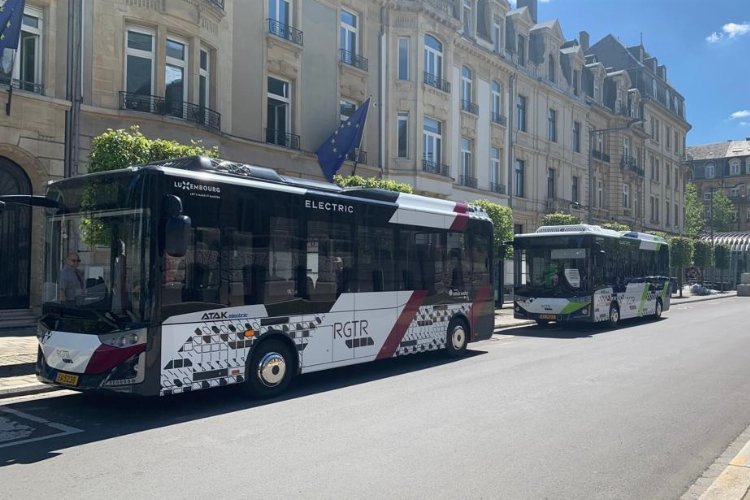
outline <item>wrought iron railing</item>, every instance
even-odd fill
[[[601,151],[595,149],[593,150],[592,151],[592,157],[599,160],[603,162],[609,163],[610,161],[610,155],[606,154]]]
[[[478,105],[469,100],[461,100],[461,110],[464,111],[474,114],[478,114],[479,110]]]
[[[346,159],[350,161],[355,162],[362,164],[367,164],[367,152],[365,151],[355,149],[346,154]]]
[[[217,131],[221,131],[221,117],[220,113],[206,107],[187,102],[172,101],[168,100],[161,96],[149,95],[145,95],[122,91],[120,91],[119,96],[120,100],[119,109],[124,110],[129,110],[169,116],[182,119],[193,122],[212,130]]]
[[[491,182],[490,185],[490,191],[500,194],[506,194],[506,186],[503,184]]]
[[[621,166],[624,170],[633,172],[641,176],[645,175],[645,170],[639,167],[638,168],[637,159],[631,156],[623,155],[621,159]]]
[[[218,7],[223,10],[224,10],[225,6],[225,0],[208,0],[208,2]]]
[[[496,112],[492,112],[491,115],[491,120],[492,122],[503,126],[507,126],[507,120],[506,116]]]
[[[291,26],[270,18],[267,19],[269,33],[271,33],[277,36],[290,41],[298,45],[303,45],[303,32]]]
[[[477,179],[473,177],[464,175],[460,175],[459,178],[459,183],[460,185],[472,188],[477,188]]]
[[[14,89],[32,92],[37,94],[44,95],[44,88],[42,83],[37,83],[29,81],[24,81],[17,79],[10,80],[9,78],[5,77],[0,77],[0,88],[6,88],[10,85]]]
[[[277,129],[270,129],[266,128],[265,131],[266,143],[278,145],[289,149],[300,150],[300,136],[294,134],[288,133],[283,130]]]
[[[448,165],[441,164],[438,162],[434,162],[430,160],[422,159],[422,165],[423,171],[439,175],[445,176],[449,176],[449,170],[450,170]]]
[[[450,82],[443,79],[436,75],[432,74],[428,72],[424,72],[424,84],[428,85],[438,89],[444,92],[450,93],[451,89]]]
[[[352,52],[344,49],[339,49],[339,60],[343,63],[357,68],[368,72],[368,59]]]

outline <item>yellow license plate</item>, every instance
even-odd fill
[[[554,314],[540,314],[539,317],[539,319],[548,320],[554,320],[556,319],[556,315]]]
[[[73,386],[77,386],[79,380],[79,376],[71,374],[63,373],[58,373],[55,379],[55,382],[58,383]]]

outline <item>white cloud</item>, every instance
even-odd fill
[[[731,113],[730,117],[731,119],[746,118],[750,117],[750,110],[742,110]]]
[[[742,121],[743,122],[739,122],[739,125],[743,127],[750,126],[750,122],[746,122]]]
[[[739,24],[735,23],[728,23],[723,26],[721,32],[713,32],[705,39],[710,43],[715,43],[720,41],[725,38],[731,39],[750,33],[750,22],[744,22]]]

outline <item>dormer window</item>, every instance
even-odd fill
[[[741,164],[739,159],[732,159],[729,164],[730,168],[730,175],[734,176],[739,175],[740,175],[741,171]]]
[[[463,5],[463,29],[464,35],[472,35],[471,25],[472,27],[472,9],[471,0],[464,0]]]
[[[526,45],[525,47],[526,41],[524,35],[518,35],[517,40],[517,44],[518,64],[521,66],[525,66],[526,52]]]
[[[712,164],[707,164],[705,168],[705,178],[710,179],[714,178],[715,176],[715,166]]]
[[[548,57],[548,75],[550,82],[555,82],[556,80],[555,62],[554,57],[550,54]]]

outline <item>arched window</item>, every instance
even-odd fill
[[[556,80],[555,60],[551,53],[548,57],[548,77],[551,82],[555,82]]]

